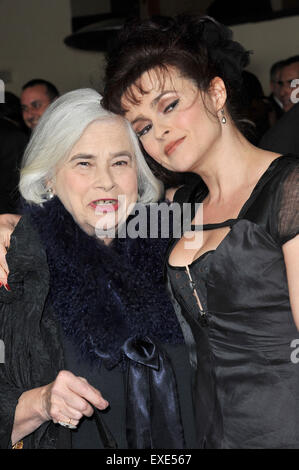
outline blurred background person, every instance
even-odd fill
[[[59,97],[59,92],[55,85],[45,80],[41,79],[33,79],[25,84],[22,88],[21,101],[21,107],[24,121],[27,127],[31,130],[35,128],[40,118],[43,114],[47,108],[55,99]]]
[[[285,112],[283,116],[274,126],[270,128],[262,138],[259,145],[263,149],[283,154],[287,154],[290,153],[299,156],[299,131],[298,133],[299,125],[299,103],[296,103],[286,114]]]
[[[273,96],[276,92],[277,99],[282,103],[283,109],[283,114],[278,120],[262,137],[259,143],[259,147],[267,150],[285,154],[289,153],[299,155],[299,133],[298,135],[299,119],[298,87],[291,86],[293,81],[299,78],[299,54],[280,62],[279,69],[276,75]]]
[[[282,117],[284,113],[283,105],[279,99],[279,92],[280,88],[279,81],[279,76],[280,72],[283,67],[284,61],[280,61],[276,62],[271,66],[270,71],[270,85],[271,93],[268,98],[272,108],[271,116],[270,114],[271,125],[274,125],[276,121]]]
[[[5,103],[0,104],[0,190],[0,213],[16,213],[19,199],[18,185],[19,179],[19,166],[28,138],[24,130],[20,108],[20,101],[17,96],[10,92],[5,92]]]
[[[256,145],[264,134],[270,127],[270,123],[271,105],[269,101],[265,96],[262,86],[256,75],[251,72],[244,70],[242,73],[242,87],[240,95],[239,107],[240,107],[239,111],[240,117],[239,122],[241,126],[241,129],[246,137],[252,144]]]
[[[299,55],[296,55],[289,58],[284,61],[283,66],[279,73],[278,86],[279,86],[278,95],[278,99],[282,104],[285,112],[289,111],[295,104],[291,98],[295,88],[291,86],[293,79],[299,79]]]

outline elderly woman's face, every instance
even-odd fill
[[[137,170],[133,146],[130,140],[125,124],[120,117],[106,121],[95,121],[87,127],[81,137],[74,146],[66,159],[57,169],[53,189],[55,193],[80,227],[90,235],[101,233],[118,226],[127,218],[131,205],[136,203],[138,195]]]

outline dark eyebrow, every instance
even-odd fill
[[[40,100],[33,100],[32,102],[28,103],[21,103],[21,107],[23,107],[21,108],[31,106],[33,105],[42,103],[42,101]]]
[[[281,80],[277,81],[277,84],[282,85],[285,83],[289,83],[289,84],[294,80],[296,80],[296,78],[290,78],[292,79],[287,79],[283,81],[284,80]]]
[[[140,121],[147,121],[149,120],[141,115],[137,116],[131,123],[131,125],[133,125]]]
[[[161,93],[155,98],[153,100],[151,103],[151,107],[153,107],[157,105],[157,104],[163,96],[169,93],[176,93],[176,91],[174,90],[166,90]]]
[[[152,100],[151,105],[150,103],[151,108],[154,108],[158,103],[163,96],[169,93],[176,93],[176,91],[174,90],[165,90]],[[133,125],[138,121],[145,121],[148,119],[141,115],[138,115],[131,123],[131,125]]]

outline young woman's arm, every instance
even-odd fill
[[[286,267],[291,306],[294,319],[296,326],[299,331],[299,235],[298,235],[287,242],[282,246]]]

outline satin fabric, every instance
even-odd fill
[[[182,424],[180,409],[175,378],[171,363],[164,350],[160,349],[148,336],[140,339],[128,339],[123,346],[123,352],[129,360],[126,382],[127,398],[127,418],[126,422],[128,447],[135,449],[181,449],[186,447]]]
[[[170,286],[183,331],[190,347],[190,362],[194,369],[193,382],[193,394],[199,446],[203,448],[299,448],[299,367],[291,361],[291,342],[299,336],[293,318],[290,303],[285,264],[277,226],[281,194],[280,190],[284,179],[298,164],[298,158],[283,156],[274,161],[262,177],[234,223],[229,222],[231,230],[214,251],[189,266],[192,277],[198,284],[205,283],[207,313],[207,324],[203,326],[198,313],[189,302],[194,301],[192,292],[188,297],[182,282],[175,282],[175,277],[169,274]],[[189,198],[184,196],[182,202],[201,201],[197,194],[189,190]]]

